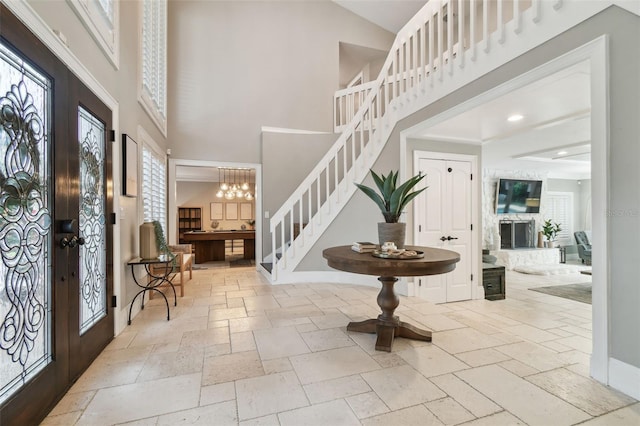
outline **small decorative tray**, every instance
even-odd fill
[[[424,258],[424,251],[412,251],[390,252],[386,252],[378,250],[372,251],[372,256],[385,259],[389,259],[406,260]]]

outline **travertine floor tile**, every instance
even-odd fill
[[[468,411],[454,400],[451,398],[443,398],[438,400],[426,403],[425,406],[442,422],[446,425],[455,425],[475,419],[475,416]]]
[[[364,379],[385,403],[390,409],[395,410],[445,397],[447,395],[439,389],[410,366],[400,366],[362,374]]]
[[[75,412],[80,412],[86,408],[86,407],[95,395],[96,391],[86,391],[88,392],[69,393],[63,397],[49,414],[51,416],[57,416],[63,414]]]
[[[362,425],[367,426],[389,426],[393,425],[416,426],[442,426],[443,424],[423,405],[416,405],[411,407],[376,416],[362,420]]]
[[[302,383],[307,384],[351,375],[379,369],[379,365],[358,346],[344,348],[336,349],[291,357],[291,362]]]
[[[456,354],[456,357],[462,361],[470,366],[474,367],[491,364],[497,363],[511,359],[504,354],[495,350],[495,349],[490,348],[488,349],[484,349]]]
[[[225,402],[204,406],[160,416],[158,417],[157,426],[173,426],[181,424],[198,425],[207,426],[215,424],[217,426],[232,426],[237,425],[238,421],[236,413],[236,407],[234,401]]]
[[[309,353],[310,350],[302,338],[294,327],[284,327],[280,328],[273,328],[254,331],[255,341],[262,360],[267,360]]]
[[[569,362],[564,361],[556,352],[533,343],[527,342],[521,342],[494,348],[500,352],[506,355],[540,371],[545,371],[562,367],[569,364]]]
[[[335,328],[330,329],[326,329],[302,333],[301,335],[309,348],[313,352],[350,346],[356,345],[341,329]]]
[[[324,283],[272,286],[252,268],[225,268],[223,262],[208,269],[195,271],[187,293],[171,311],[171,321],[167,321],[164,300],[156,297],[104,351],[45,420],[42,424],[126,424],[133,426],[164,424],[316,425],[353,424],[394,426],[458,424],[482,426],[579,424],[621,426],[640,424],[640,404],[589,378],[591,342],[591,308],[587,305],[530,291],[529,287],[578,282],[575,276],[533,276],[507,271],[507,299],[499,301],[476,300],[437,305],[415,298],[400,297],[399,316],[409,322],[434,330],[433,343],[397,338],[391,353],[375,351],[375,334],[346,332],[347,323],[375,317],[381,312],[375,300],[380,288]]]
[[[527,424],[510,413],[503,411],[498,413],[466,423],[465,422],[465,426],[527,426]]]
[[[441,348],[450,354],[453,354],[498,346],[506,343],[502,340],[498,339],[491,335],[484,334],[476,330],[469,328],[463,328],[434,333],[433,336],[433,344]]]
[[[238,411],[239,418],[243,420],[254,418],[302,407],[309,405],[307,397],[294,372],[280,373],[247,379],[239,380],[236,383],[236,387]]]
[[[389,408],[384,403],[374,392],[365,393],[346,398],[346,400],[349,405],[358,418],[361,419],[389,412]]]
[[[201,374],[188,375],[107,388],[99,390],[79,420],[77,425],[106,425],[124,422],[174,412],[197,407],[200,394]]]
[[[587,378],[562,368],[555,370],[549,371],[526,377],[526,379],[549,392],[559,397],[563,398],[570,403],[594,416],[598,416],[625,406],[632,404],[635,400],[620,393],[608,388],[592,379]]]
[[[640,403],[636,403],[632,405],[609,413],[581,424],[585,426],[617,426],[636,425],[640,424]]]
[[[253,419],[246,420],[239,423],[239,426],[280,426],[280,423],[276,414],[271,415]]]
[[[443,376],[434,377],[430,379],[436,385],[469,411],[476,417],[483,417],[501,411],[502,408],[451,373]]]
[[[202,376],[202,385],[210,385],[263,375],[264,371],[257,352],[253,351],[246,351],[227,355],[213,356],[205,358]]]
[[[421,347],[408,349],[396,353],[410,365],[421,373],[426,377],[436,376],[469,368],[468,365],[434,345],[429,345]]]
[[[311,403],[314,404],[364,393],[371,391],[369,385],[362,379],[360,375],[345,377],[304,385],[304,389]]]
[[[221,402],[232,400],[236,399],[235,386],[235,382],[227,382],[220,384],[216,385],[204,386],[201,388],[200,399],[200,406],[204,406]]]
[[[521,378],[495,365],[489,365],[459,372],[455,374],[495,402],[525,422],[534,425],[571,425],[592,418],[587,413],[550,394]]]
[[[360,422],[344,400],[337,400],[308,407],[290,411],[278,414],[281,426],[299,426],[330,425],[359,426]]]

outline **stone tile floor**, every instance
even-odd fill
[[[171,321],[166,321],[163,301],[156,297],[102,353],[42,423],[48,425],[107,425],[116,424],[161,425],[195,424],[208,425],[524,425],[640,425],[640,403],[589,378],[589,359],[591,343],[591,305],[530,291],[528,287],[589,281],[590,277],[578,274],[540,277],[507,271],[507,300],[497,301],[478,300],[436,305],[420,299],[402,297],[397,312],[401,318],[435,332],[431,343],[396,338],[392,353],[374,351],[375,335],[346,332],[346,322],[378,316],[377,288],[329,284],[305,284],[270,286],[264,277],[251,268],[211,268],[195,271],[176,307],[172,307]]]

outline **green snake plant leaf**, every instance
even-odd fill
[[[374,189],[361,184],[354,184],[378,205],[387,223],[397,223],[403,210],[407,205],[411,201],[427,188],[426,187],[413,192],[410,191],[427,175],[418,175],[409,179],[399,187],[396,187],[399,172],[390,171],[389,175],[378,175],[373,170],[369,170],[380,193],[376,193]]]

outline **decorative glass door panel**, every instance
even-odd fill
[[[7,9],[0,0],[0,425],[39,424],[47,413],[113,338],[113,309],[110,302],[113,294],[112,220],[107,221],[107,212],[113,211],[112,150],[111,111]]]
[[[106,294],[106,225],[105,202],[105,142],[106,130],[104,124],[81,106],[78,113],[80,153],[80,199],[79,220],[80,242],[80,271],[79,275],[80,281],[80,334],[83,334],[102,318],[107,315]]]
[[[50,116],[52,93],[52,84],[49,78],[34,69],[0,42],[0,294],[0,405],[47,366],[52,361],[52,309],[51,202],[49,144],[51,132]]]

